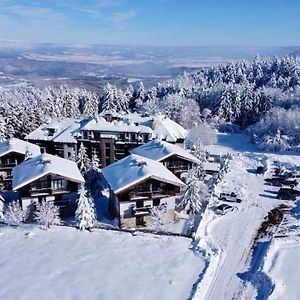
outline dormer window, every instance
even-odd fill
[[[55,128],[48,128],[48,136],[53,136],[55,134],[56,130]]]

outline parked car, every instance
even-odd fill
[[[292,188],[296,187],[298,184],[299,183],[295,180],[285,180],[281,182],[282,186],[288,186]]]
[[[240,203],[242,200],[236,197],[238,196],[233,192],[231,193],[226,193],[222,192],[219,197],[220,200],[222,201],[233,202]]]
[[[266,173],[265,172],[265,168],[262,166],[258,166],[256,170],[256,174],[259,175]]]
[[[284,186],[288,186],[292,188],[293,188],[298,185],[298,182],[295,180],[288,180],[285,178],[279,177],[276,177],[272,178],[268,178],[264,180],[272,185],[280,187]]]
[[[277,198],[283,200],[290,200],[294,201],[296,200],[296,196],[287,191],[283,190],[279,190],[278,195],[277,193]]]
[[[289,175],[287,178],[289,180],[300,180],[300,174],[296,173],[298,174],[292,174],[294,173],[290,174]]]
[[[280,188],[278,193],[286,192],[291,194],[292,195],[296,196],[300,196],[300,191],[298,190],[297,190],[290,188]]]
[[[216,209],[217,213],[218,213],[223,215],[228,212],[230,212],[234,210],[234,207],[227,204],[222,204],[218,206],[217,207]]]

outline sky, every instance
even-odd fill
[[[154,46],[300,46],[300,0],[76,0],[0,0],[0,40],[15,40],[27,42],[43,42],[73,44],[98,44]]]

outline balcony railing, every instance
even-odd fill
[[[158,199],[162,198],[167,197],[169,196],[169,192],[162,189],[158,189],[160,190],[150,191],[152,190],[138,191],[132,192],[130,195],[131,200],[144,199]]]

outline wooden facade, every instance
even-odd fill
[[[24,210],[29,206],[38,202],[47,201],[53,201],[55,205],[59,206],[61,215],[62,217],[66,217],[74,215],[77,206],[76,203],[78,188],[78,183],[70,180],[61,176],[58,176],[53,174],[49,174],[28,184],[29,185],[24,186],[17,191],[21,194],[22,205]]]
[[[17,165],[24,161],[25,155],[23,154],[18,153],[14,152],[10,152],[0,158],[0,188],[4,190],[11,190],[12,188],[12,169]]]
[[[145,226],[148,218],[151,212],[151,208],[154,206],[159,206],[163,202],[174,201],[176,200],[168,200],[169,197],[174,196],[180,193],[180,187],[175,185],[157,180],[153,178],[150,178],[133,186],[121,192],[116,195],[119,201],[120,209],[120,216],[121,226],[128,227]],[[174,211],[175,208],[173,202],[169,207],[169,211],[172,210],[174,214]]]
[[[179,178],[180,178],[182,174],[187,172],[187,171],[193,167],[194,163],[188,160],[178,156],[178,155],[175,154],[163,160],[162,162],[167,169],[168,169]]]

